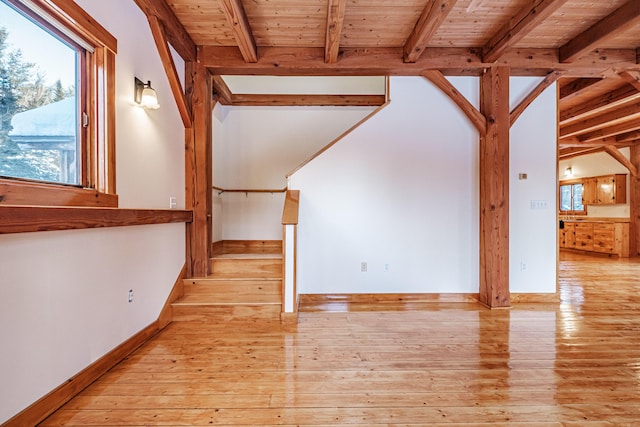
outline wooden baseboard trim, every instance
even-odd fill
[[[280,319],[282,324],[288,325],[293,324],[297,324],[298,320],[298,312],[281,312],[280,315]]]
[[[403,302],[440,303],[444,302],[451,303],[478,303],[478,294],[474,293],[402,293],[398,294],[384,293],[382,294],[303,294],[299,295],[299,303],[301,307],[307,304],[317,304],[342,302],[349,303],[394,303]]]
[[[185,263],[177,278],[169,295],[162,309],[158,318],[158,326],[161,331],[163,329],[173,321],[173,312],[172,303],[181,298],[184,294],[184,283],[183,279],[185,279],[187,275],[187,265]]]
[[[159,332],[158,321],[154,322],[97,360],[74,376],[3,424],[4,427],[34,426],[44,420],[113,367]]]
[[[510,300],[511,304],[532,303],[557,303],[560,301],[559,294],[555,293],[512,293],[510,296]]]

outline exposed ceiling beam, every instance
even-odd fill
[[[532,6],[527,6],[522,9],[507,22],[487,43],[483,48],[482,55],[483,61],[489,63],[494,62],[500,58],[504,53],[532,31],[540,24],[564,4],[568,0],[534,0]]]
[[[629,142],[622,142],[617,140],[615,136],[611,136],[600,139],[593,140],[587,141],[582,141],[576,137],[571,137],[559,140],[559,146],[564,147],[592,147],[599,146],[597,147],[608,145],[614,146],[623,147],[629,146]]]
[[[640,120],[635,120],[626,122],[607,127],[583,134],[579,136],[580,141],[586,142],[596,140],[627,133],[640,129]]]
[[[570,62],[587,53],[595,48],[604,41],[620,34],[636,26],[640,21],[640,1],[636,0],[629,0],[627,3],[568,42],[559,48],[559,54],[560,62]]]
[[[619,73],[620,77],[623,79],[632,86],[638,91],[640,92],[640,72],[636,71],[632,71],[626,70]]]
[[[164,25],[165,31],[167,36],[167,40],[180,56],[186,61],[196,61],[197,57],[196,46],[191,37],[184,27],[180,22],[169,5],[163,0],[134,0],[139,8],[144,12],[147,17],[154,16],[158,18]]]
[[[250,62],[254,63],[258,61],[257,47],[255,41],[246,13],[242,4],[241,0],[219,0],[226,18],[234,33],[237,44],[240,51],[245,62]]]
[[[467,100],[445,77],[442,73],[436,70],[424,71],[423,76],[429,80],[452,100],[462,111],[476,128],[480,135],[485,135],[487,130],[487,121],[484,115]]]
[[[633,131],[617,135],[615,139],[619,142],[632,143],[637,143],[640,139],[640,130],[636,130],[634,131]]]
[[[178,73],[169,47],[165,30],[163,25],[157,17],[149,14],[148,19],[150,27],[161,61],[169,82],[172,93],[176,103],[185,128],[192,128],[192,113],[181,84],[180,78]]]
[[[636,167],[632,163],[619,149],[613,146],[605,146],[604,149],[609,155],[621,164],[628,169],[632,176],[636,177],[638,172]]]
[[[572,124],[560,127],[560,138],[591,131],[603,127],[632,121],[636,119],[640,119],[640,102],[639,102],[624,106],[618,108],[598,115],[594,117],[576,122]]]
[[[340,43],[346,7],[346,0],[329,0],[328,5],[326,30],[325,43],[325,62],[330,63],[335,63],[338,59]]]
[[[479,75],[492,64],[483,63],[479,55],[479,48],[427,48],[415,63],[405,63],[402,58],[403,52],[402,48],[341,48],[340,61],[334,64],[327,64],[324,60],[324,48],[276,47],[261,47],[260,57],[256,63],[246,63],[236,47],[200,46],[199,51],[199,59],[213,74],[226,75],[252,74],[257,75],[388,75],[420,75],[426,70],[440,70],[446,75]],[[513,76],[545,76],[551,71],[566,71],[565,76],[594,77],[616,75],[611,67],[640,71],[640,65],[636,63],[636,49],[616,49],[603,51],[586,56],[570,64],[558,63],[557,49],[522,49],[518,48],[507,52],[499,59],[498,64],[509,65]]]
[[[586,148],[577,147],[561,148],[559,151],[559,160],[565,160],[571,158],[580,156],[604,151],[604,147],[600,146],[601,147],[584,147]]]
[[[213,86],[214,94],[218,96],[218,102],[223,105],[231,105],[232,93],[228,86],[222,77],[223,76],[214,75],[212,78],[212,82]]]
[[[405,62],[415,62],[421,55],[427,46],[430,40],[443,22],[455,4],[457,0],[428,0],[428,1],[412,32],[408,38],[403,48],[403,57]]]
[[[577,120],[584,116],[598,114],[606,110],[618,107],[623,104],[635,101],[640,100],[640,92],[630,85],[626,84],[619,88],[602,95],[597,96],[569,109],[563,109],[560,113],[559,121],[561,125]]]
[[[553,71],[548,74],[510,113],[510,126],[513,126],[516,121],[531,103],[550,86],[563,74],[559,71]]]
[[[378,95],[357,95],[341,94],[337,95],[329,94],[233,94],[231,98],[231,104],[235,106],[368,106],[382,106],[386,101],[386,96],[382,94]]]
[[[584,91],[604,81],[604,79],[598,78],[577,78],[579,79],[572,80],[566,84],[561,84],[559,90],[559,97],[560,101],[565,101],[579,95]]]

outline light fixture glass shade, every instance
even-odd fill
[[[134,99],[136,103],[141,107],[147,109],[158,109],[160,106],[158,102],[157,95],[155,91],[151,86],[150,80],[146,83],[145,83],[135,77],[135,90]]]
[[[567,167],[565,170],[565,177],[569,177],[573,175],[572,167]]]

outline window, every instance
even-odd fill
[[[114,135],[114,77],[116,40],[73,2],[17,0],[0,0],[0,204],[100,206],[118,206],[115,192]]]
[[[559,189],[560,205],[560,213],[567,215],[582,215],[586,214],[586,209],[583,200],[583,185],[581,181],[565,181],[560,183]]]

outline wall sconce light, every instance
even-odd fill
[[[573,174],[572,167],[567,167],[565,171],[565,177],[569,177],[573,176]]]
[[[137,78],[136,77],[134,81],[135,83],[134,100],[136,104],[143,108],[150,109],[157,109],[160,107],[155,90],[151,87],[150,80],[146,84]]]

